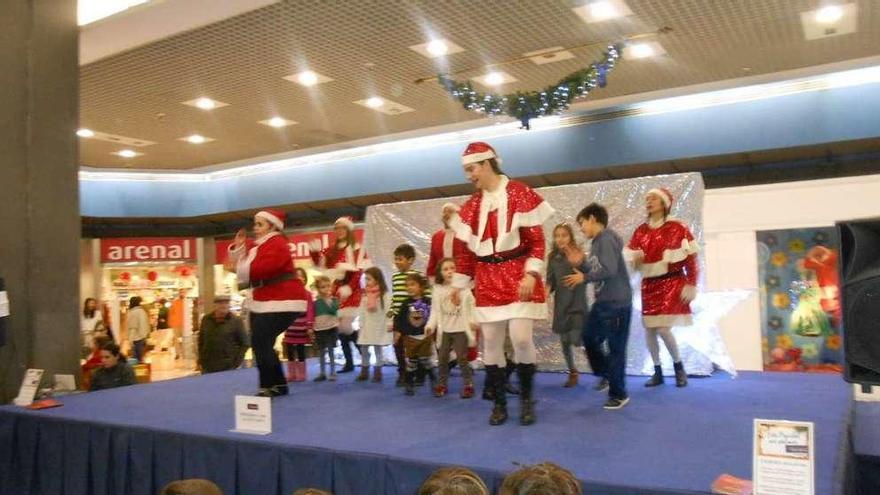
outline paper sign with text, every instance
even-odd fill
[[[20,406],[29,406],[33,401],[39,388],[44,370],[40,369],[28,369],[23,379],[18,396],[13,401],[14,404]]]
[[[235,428],[231,431],[243,433],[258,434],[263,435],[270,434],[272,430],[271,401],[269,397],[244,396],[238,395],[235,398]]]
[[[778,420],[754,419],[753,451],[753,478],[755,495],[815,495],[814,423],[810,422],[801,422]]]

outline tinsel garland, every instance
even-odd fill
[[[478,92],[470,81],[458,82],[443,74],[438,75],[438,79],[454,99],[460,102],[466,110],[482,113],[491,116],[507,115],[519,119],[523,128],[529,130],[531,118],[560,114],[567,110],[574,100],[586,97],[595,87],[606,87],[608,74],[612,71],[620,57],[621,47],[617,45],[609,45],[602,60],[591,64],[585,68],[570,74],[553,85],[540,90],[525,92],[519,92],[502,95]]]

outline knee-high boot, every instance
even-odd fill
[[[517,368],[520,385],[520,401],[521,405],[520,422],[523,425],[532,425],[536,420],[534,411],[533,388],[533,381],[536,368],[536,365],[532,363],[527,364],[519,363]]]
[[[504,423],[507,418],[505,379],[505,371],[497,366],[492,365],[485,367],[489,376],[489,384],[494,396],[493,398],[494,404],[492,412],[489,421],[489,425],[499,425]]]
[[[517,363],[509,359],[508,358],[507,364],[504,370],[505,380],[505,388],[507,392],[511,394],[516,395],[520,393],[520,389],[515,386],[511,381],[511,377],[517,369]]]

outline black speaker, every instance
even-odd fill
[[[880,219],[868,220],[837,222],[840,245],[839,268],[840,274],[845,360],[845,379],[849,382],[871,385],[880,385]]]

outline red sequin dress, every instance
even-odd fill
[[[547,314],[543,284],[545,241],[542,224],[555,212],[548,203],[526,184],[502,176],[500,185],[495,192],[477,191],[461,207],[460,212],[451,219],[450,226],[455,230],[457,239],[463,241],[467,248],[455,253],[457,272],[453,280],[453,287],[468,288],[473,279],[476,303],[475,318],[478,323],[498,322],[516,318],[545,319]],[[533,295],[530,301],[520,301],[518,293],[520,282],[528,271],[538,274]]]
[[[641,291],[643,320],[646,328],[685,326],[692,324],[692,314],[689,301],[695,297],[698,271],[696,254],[699,248],[689,228],[675,219],[668,219],[660,226],[644,223],[636,229],[627,247],[627,256],[641,256],[643,261],[639,269],[642,275]]]

